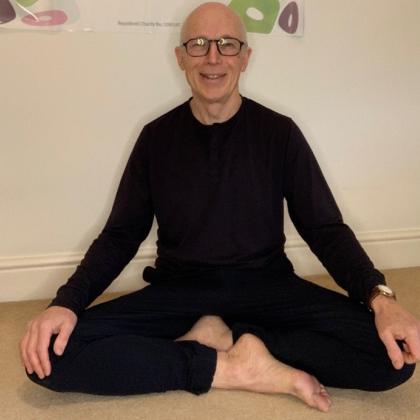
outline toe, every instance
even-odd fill
[[[331,402],[330,398],[321,394],[315,394],[313,398],[313,404],[311,404],[313,407],[318,409],[323,412],[328,412],[330,408],[331,404]]]

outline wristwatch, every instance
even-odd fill
[[[396,300],[396,295],[394,291],[389,287],[383,284],[380,284],[373,287],[370,292],[368,302],[368,306],[371,310],[372,309],[371,304],[372,302],[377,296],[382,295],[389,298]]]

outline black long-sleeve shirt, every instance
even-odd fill
[[[293,121],[245,97],[237,113],[228,121],[207,126],[196,120],[186,102],[145,126],[133,150],[123,175],[110,216],[103,230],[93,243],[72,277],[59,290],[51,305],[61,305],[79,313],[104,290],[136,254],[141,243],[149,233],[155,215],[157,220],[158,230],[156,269],[168,273],[192,273],[196,270],[210,270],[222,267],[237,269],[257,269],[292,272],[293,268],[284,252],[285,237],[283,224],[284,202],[286,198],[290,215],[298,231],[338,284],[348,291],[350,296],[361,301],[365,300],[366,294],[374,285],[385,282],[382,274],[377,271],[348,226],[344,224],[340,212],[311,150],[300,130]],[[151,272],[150,268],[144,271],[145,280]]]

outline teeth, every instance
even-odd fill
[[[207,77],[205,78],[213,79],[217,79],[223,76],[219,75],[213,74],[208,74],[203,76]]]

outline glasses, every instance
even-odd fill
[[[223,56],[235,56],[239,54],[243,45],[246,45],[246,42],[241,41],[235,38],[224,37],[217,39],[209,39],[202,37],[197,37],[199,38],[194,38],[182,43],[186,50],[187,54],[193,57],[199,57],[206,56],[209,52],[211,43],[216,43],[217,49],[219,53]]]

